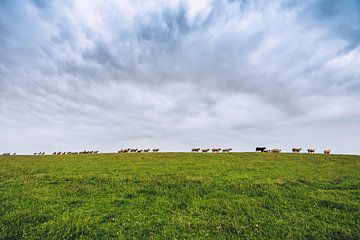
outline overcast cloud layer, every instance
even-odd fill
[[[87,149],[97,149],[101,151],[114,151],[123,147],[159,147],[163,151],[188,151],[192,147],[231,147],[236,151],[253,151],[256,146],[278,147],[288,152],[291,147],[313,147],[320,151],[330,147],[335,153],[360,153],[360,0],[336,1],[199,1],[123,1],[95,0],[57,1],[1,0],[0,5],[0,152],[30,153],[34,151],[75,151]]]

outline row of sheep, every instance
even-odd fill
[[[222,151],[224,153],[228,153],[233,149],[231,148],[222,148],[224,149],[218,148],[212,148],[211,151],[213,153],[218,153]],[[192,148],[191,152],[199,152],[201,149],[201,152],[206,153],[207,153],[211,150],[208,148],[202,148],[204,149],[198,148]]]
[[[117,153],[147,153],[151,151],[154,152],[159,152],[159,148],[147,149],[127,148],[123,148],[125,149],[118,150]],[[53,152],[52,155],[63,155],[84,154],[96,154],[100,152],[98,151],[93,151],[95,150],[90,151],[84,150],[86,151],[74,152]],[[258,152],[266,152],[279,153],[283,150],[275,148],[273,149],[268,149],[265,147],[256,147],[255,151]],[[218,152],[228,153],[233,150],[231,149],[233,148],[212,148],[211,151],[213,153],[220,153]],[[210,152],[210,148],[193,148],[192,147],[191,152],[195,153],[198,152],[206,153]],[[292,148],[292,152],[295,153],[300,153],[302,150],[302,148]],[[311,148],[307,149],[307,151],[310,155],[315,153],[315,149]],[[14,156],[17,154],[15,153],[4,153],[1,155],[6,156]],[[45,155],[45,152],[36,152],[32,154],[35,155],[39,155],[37,156]],[[325,154],[330,154],[331,150],[330,149],[326,149],[322,152]]]
[[[97,154],[100,152],[92,150],[90,151],[84,150],[86,151],[74,152],[69,152],[71,151],[65,152],[60,151],[58,152],[53,152],[52,155],[69,155],[88,154]],[[126,149],[122,149],[117,152],[120,153],[125,153],[129,152],[133,153],[134,152],[138,153],[145,152],[150,152],[150,149],[132,149],[128,148]],[[34,152],[33,155],[37,156],[41,156],[47,154],[44,152]],[[1,155],[6,156],[14,156],[17,154],[15,153],[4,153]],[[151,150],[153,151],[151,152],[159,152],[159,148],[155,148]]]
[[[15,156],[17,154],[15,153],[4,153],[1,155],[6,156]]]
[[[266,149],[266,147],[256,147],[256,152],[267,152],[280,153],[281,151],[281,149]],[[302,148],[292,148],[292,152],[295,153],[300,153],[302,150]],[[307,151],[309,154],[313,154],[315,153],[315,149],[314,148],[311,148],[307,149]],[[331,150],[330,149],[326,149],[322,152],[324,152],[324,154],[330,154]]]
[[[88,151],[84,150],[86,151],[74,152],[69,152],[71,151],[65,152],[60,151],[58,152],[53,152],[52,155],[66,155],[83,154],[96,154],[100,152],[98,151]],[[39,155],[37,156],[44,155],[45,155],[45,152],[36,152],[32,154],[35,155]]]
[[[118,153],[142,153],[142,152],[146,153],[150,152],[150,151],[149,147],[148,149],[144,149],[130,148],[123,148],[125,149],[118,150],[117,154]],[[152,152],[159,152],[159,148],[154,148],[153,147]]]
[[[53,155],[62,155],[60,154],[64,155],[85,154],[96,154],[100,152],[98,151],[93,151],[95,150],[88,151],[84,150],[86,151],[74,152],[54,152]]]

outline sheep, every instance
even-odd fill
[[[225,148],[221,151],[224,153],[228,153],[233,149],[231,148]]]
[[[280,153],[281,151],[281,149],[272,149],[271,152],[274,153]]]
[[[208,147],[207,149],[201,149],[201,150],[203,153],[207,153],[209,151]]]
[[[121,153],[126,153],[130,152],[130,148],[124,148],[126,149],[122,149],[118,152]]]
[[[303,149],[301,148],[292,148],[292,152],[295,153],[301,153],[299,152]]]
[[[217,153],[221,151],[221,148],[212,148],[212,150],[210,150],[214,153]]]
[[[130,149],[130,152],[133,153],[137,152],[138,149]]]
[[[147,153],[148,151],[149,153],[150,149],[144,149],[143,151]]]
[[[159,148],[155,148],[151,150],[154,152],[159,152]]]
[[[130,151],[129,147],[128,149],[122,149],[121,148],[120,153],[126,153]]]
[[[143,151],[139,149],[135,152],[140,153]]]
[[[130,151],[130,148],[126,148],[128,149],[122,149],[117,152],[119,153],[126,153]]]
[[[191,152],[198,152],[200,149],[201,148],[192,148]]]
[[[256,152],[264,152],[266,148],[267,147],[256,147]]]
[[[314,154],[315,150],[316,149],[307,149],[308,153],[310,154]]]
[[[330,154],[331,149],[330,151],[330,149],[325,149],[324,152],[324,154]]]

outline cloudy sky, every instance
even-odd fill
[[[360,153],[360,0],[243,1],[229,0],[158,1],[122,0],[53,0],[0,0],[0,152],[31,153],[35,151],[75,151],[87,149],[114,151],[123,147],[159,147],[163,151],[189,151],[191,147],[231,147],[236,151],[253,151],[256,146],[274,147],[289,151],[291,147],[313,147],[320,151],[328,147],[337,153]]]

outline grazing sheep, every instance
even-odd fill
[[[308,153],[310,154],[314,154],[315,150],[316,149],[307,149]]]
[[[324,154],[330,154],[331,149],[330,151],[330,149],[326,149],[325,151],[324,149]]]
[[[159,148],[155,148],[151,150],[154,152],[159,152]]]
[[[233,149],[231,148],[225,148],[221,151],[224,153],[228,153]]]
[[[192,148],[191,152],[198,152],[200,149],[201,148]]]
[[[301,153],[299,152],[303,149],[301,148],[292,148],[292,152],[295,153]]]
[[[119,153],[126,153],[130,150],[128,149],[122,149],[117,152]]]
[[[256,147],[256,152],[264,152],[266,148],[267,147]]]
[[[143,151],[139,149],[138,151],[137,149],[137,153],[141,153]]]
[[[130,149],[130,152],[133,153],[137,152],[138,149]]]
[[[144,149],[143,152],[147,152],[146,153],[150,151],[150,149]]]
[[[212,151],[214,153],[219,153],[221,150],[221,148],[212,148],[211,152]]]
[[[209,152],[210,149],[206,148],[208,149],[201,149],[202,152],[205,153]]]
[[[130,148],[125,148],[127,149],[122,149],[119,151],[117,152],[120,153],[128,153],[130,150]]]
[[[272,149],[271,152],[274,153],[280,153],[281,151],[281,149]]]

